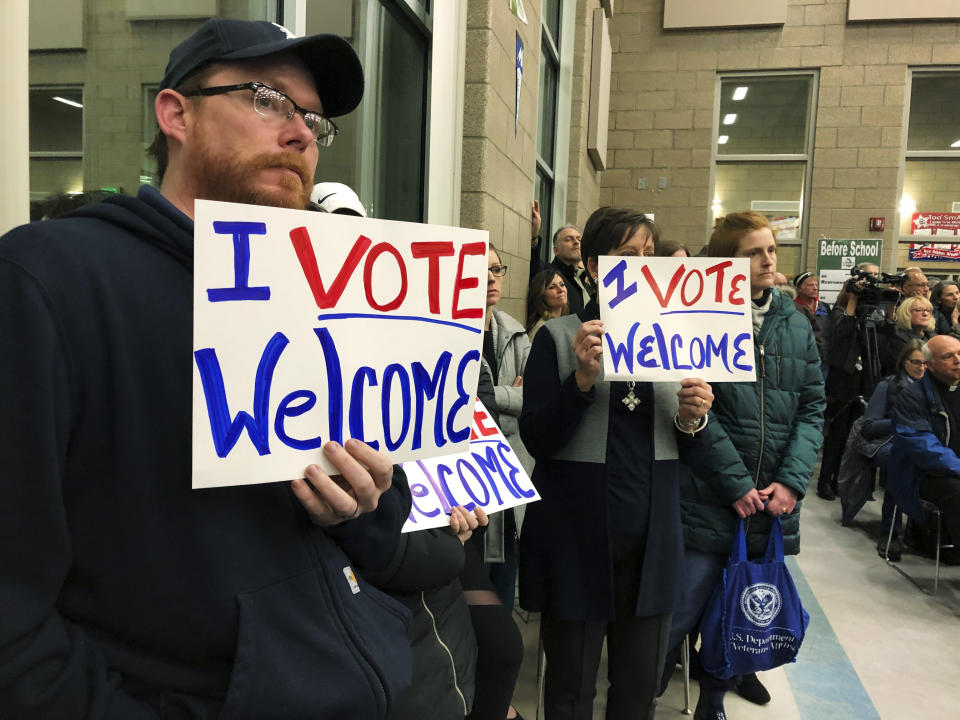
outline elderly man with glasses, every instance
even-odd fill
[[[324,446],[325,456],[343,473],[338,482],[312,464],[304,480],[199,491],[191,490],[191,394],[193,215],[197,198],[303,209],[309,200],[320,146],[329,146],[338,131],[330,118],[353,111],[363,95],[363,75],[357,56],[343,39],[329,34],[296,39],[272,23],[211,19],[172,51],[155,105],[159,133],[152,147],[163,178],[159,190],[144,185],[135,198],[120,196],[60,219],[19,227],[0,239],[0,558],[0,717],[193,718],[386,718],[395,695],[409,683],[408,610],[359,579],[352,569],[381,569],[390,562],[411,501],[405,479],[384,456],[356,440]]]

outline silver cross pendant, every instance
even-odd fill
[[[633,411],[641,404],[641,400],[634,393],[635,381],[630,381],[628,388],[628,394],[622,399],[622,403],[626,406],[629,411]]]

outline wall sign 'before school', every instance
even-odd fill
[[[479,367],[487,271],[487,232],[219,202],[196,202],[194,288],[193,488],[281,481],[303,476],[306,466],[314,462],[332,471],[320,449],[329,440],[361,439],[398,462],[464,452],[469,445]]]
[[[711,382],[755,380],[749,260],[742,258],[666,258],[600,256],[599,261],[599,305],[605,332],[603,343],[603,376],[605,380],[673,381],[689,377],[698,377]]]

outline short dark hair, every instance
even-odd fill
[[[684,244],[676,241],[663,239],[658,243],[655,242],[655,249],[656,255],[668,257],[681,250],[685,252],[688,257],[692,257],[692,254]]]
[[[157,163],[157,181],[162,182],[169,163],[169,152],[167,136],[158,128],[155,136],[151,144],[146,150],[146,154],[154,158]],[[195,91],[204,86],[211,75],[221,68],[223,63],[215,62],[204,66],[187,75],[173,91],[183,94]]]
[[[932,293],[931,300],[935,307],[941,305],[943,292],[950,286],[960,287],[956,281],[950,280],[945,280],[940,282],[933,288]]]
[[[923,351],[926,345],[925,341],[915,338],[910,338],[904,345],[897,357],[896,364],[895,375],[903,369],[903,365],[912,353],[916,351]],[[926,352],[924,356],[926,360]]]
[[[607,254],[612,250],[620,246],[630,238],[642,227],[646,227],[652,236],[655,248],[659,243],[660,233],[655,222],[640,212],[625,208],[601,207],[592,213],[583,230],[581,242],[581,255],[584,261]]]

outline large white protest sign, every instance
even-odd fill
[[[710,382],[755,380],[749,261],[745,258],[635,257],[600,256],[599,261],[599,299],[601,319],[605,328],[603,343],[603,376],[605,380],[667,381],[698,377]]]
[[[478,506],[490,514],[541,499],[502,432],[490,417],[481,402],[477,399],[472,424],[469,449],[462,453],[402,463],[413,497],[411,512],[401,532],[407,532],[448,526],[451,507],[459,505],[471,511]]]
[[[219,202],[198,201],[195,207],[194,300],[193,487],[206,487],[278,481],[300,477],[311,462],[332,471],[320,448],[329,440],[361,439],[398,462],[458,452],[467,449],[479,368],[487,271],[487,232]]]

